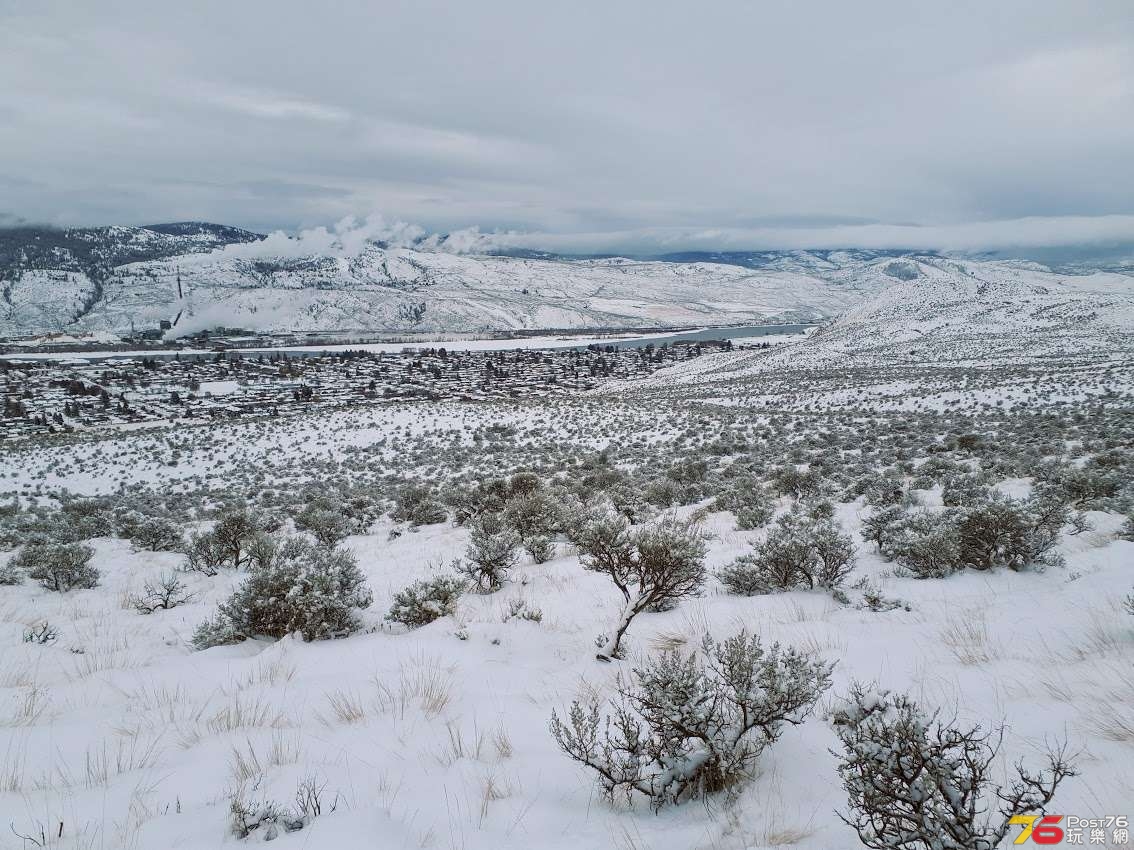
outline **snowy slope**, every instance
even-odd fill
[[[922,257],[916,260],[918,276],[894,283],[800,341],[767,351],[718,354],[659,372],[645,383],[656,385],[734,381],[744,377],[783,371],[884,366],[981,365],[991,363],[1065,362],[1134,351],[1134,277],[1102,272],[1086,275],[1056,274],[1039,265],[1017,262],[965,262]]]
[[[223,324],[263,331],[362,330],[473,331],[527,328],[655,327],[756,322],[768,319],[811,320],[836,315],[894,280],[861,262],[822,274],[800,270],[753,270],[731,265],[703,263],[644,262],[621,259],[585,260],[532,259],[494,256],[464,256],[369,246],[355,256],[249,257],[233,251],[180,255],[119,265],[103,280],[99,297],[80,315],[59,307],[58,317],[10,305],[0,316],[0,336],[68,329],[128,331],[132,322],[141,329],[182,314],[176,330],[182,333]],[[64,300],[54,289],[40,288],[44,305]],[[24,288],[25,271],[15,286]]]
[[[1060,275],[1034,263],[945,259],[937,255],[896,256],[891,252],[778,252],[761,256],[759,267],[720,263],[457,255],[367,244],[355,251],[302,255],[289,240],[252,242],[256,235],[212,225],[166,225],[155,228],[106,228],[94,239],[87,230],[39,248],[31,268],[8,243],[7,279],[0,287],[0,337],[53,332],[116,332],[156,327],[161,320],[175,321],[178,335],[221,325],[263,331],[381,331],[478,332],[511,329],[628,328],[739,324],[775,320],[822,320],[846,313],[846,317],[807,349],[835,358],[885,349],[893,356],[904,346],[915,348],[929,336],[948,349],[933,356],[962,357],[971,338],[987,338],[1007,315],[1021,333],[1003,340],[1005,345],[1032,344],[1031,333],[1076,338],[1078,323],[1114,327],[1128,316],[1132,277],[1111,273]]]

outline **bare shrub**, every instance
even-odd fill
[[[1062,747],[1048,753],[1048,769],[1035,774],[1016,764],[1016,777],[1007,787],[993,784],[995,761],[1004,730],[961,729],[922,711],[911,698],[886,692],[870,693],[855,685],[846,707],[835,712],[833,722],[844,749],[838,769],[848,796],[850,813],[838,815],[856,831],[862,844],[876,850],[992,850],[1008,833],[1012,816],[1044,811],[1063,779],[1076,774]]]
[[[151,614],[158,610],[168,610],[189,602],[195,598],[195,594],[189,591],[176,575],[168,574],[162,574],[156,583],[150,582],[145,583],[141,594],[132,595],[127,598],[127,602],[140,614]]]
[[[666,652],[618,680],[618,697],[605,715],[596,697],[587,703],[573,702],[565,721],[553,713],[549,727],[559,747],[572,758],[596,772],[600,786],[610,800],[623,793],[629,803],[635,791],[648,796],[654,808],[731,788],[745,777],[762,750],[779,738],[785,724],[800,724],[829,685],[831,666],[776,644],[766,651],[757,637],[742,632],[719,644],[706,634],[699,651],[684,657],[677,651]]]

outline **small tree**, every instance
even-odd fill
[[[49,544],[31,544],[24,546],[11,561],[9,566],[26,571],[31,578],[38,580],[45,589],[58,592],[65,592],[75,588],[88,589],[97,586],[100,578],[100,572],[89,564],[94,550],[89,546],[75,543]]]
[[[1012,816],[1044,811],[1063,779],[1076,774],[1062,749],[1049,753],[1048,770],[1033,774],[1018,763],[1015,778],[1007,787],[994,785],[992,775],[1003,731],[983,732],[979,726],[964,730],[939,720],[936,712],[927,716],[909,696],[868,692],[855,685],[847,707],[833,714],[835,729],[845,748],[838,770],[848,795],[850,813],[839,817],[855,829],[863,846],[880,850],[993,850],[1008,833]]]
[[[560,748],[572,758],[596,772],[603,791],[610,800],[623,793],[629,803],[635,791],[648,796],[654,808],[727,789],[746,776],[764,748],[778,739],[785,724],[800,724],[829,685],[831,666],[776,644],[766,651],[757,637],[741,633],[719,644],[706,634],[700,652],[684,657],[673,650],[618,679],[618,695],[605,719],[597,698],[584,705],[574,701],[564,722],[553,712],[549,728]]]
[[[263,534],[261,522],[245,509],[228,510],[210,533],[213,541],[224,560],[235,569],[240,569],[249,565],[252,559],[252,551],[254,541]]]
[[[579,546],[584,555],[581,562],[586,569],[607,575],[624,597],[624,607],[613,635],[604,641],[597,655],[600,660],[607,661],[620,656],[620,642],[634,617],[646,609],[664,609],[683,598],[699,594],[705,578],[704,556],[706,551],[705,536],[695,524],[673,520],[632,531],[625,519],[619,516],[607,516],[591,520],[580,532]]]
[[[892,538],[895,532],[895,524],[905,516],[906,512],[902,507],[895,505],[890,505],[874,511],[867,518],[862,521],[861,535],[866,542],[874,542],[880,552]]]

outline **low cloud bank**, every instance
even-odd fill
[[[529,250],[574,254],[603,253],[642,255],[687,251],[723,251],[821,249],[884,249],[970,251],[1046,248],[1134,242],[1134,215],[1038,217],[941,225],[864,224],[803,228],[772,227],[754,228],[664,228],[582,233],[556,233],[532,231],[481,231],[477,226],[444,233],[431,233],[422,226],[373,214],[362,220],[348,216],[331,226],[304,229],[293,235],[277,230],[259,242],[230,245],[216,253],[239,258],[331,256],[352,258],[373,243],[422,251],[458,254],[483,254],[500,251]]]

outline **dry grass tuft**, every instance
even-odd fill
[[[329,717],[316,713],[320,721],[328,727],[337,723],[341,725],[354,725],[366,722],[367,718],[366,709],[361,698],[356,694],[340,690],[325,695],[330,712]]]
[[[411,661],[409,665],[400,664],[397,682],[391,684],[374,675],[373,681],[377,689],[375,704],[380,712],[394,715],[398,719],[403,719],[411,707],[417,706],[427,718],[431,719],[443,713],[452,700],[452,683],[451,668],[442,667],[439,660],[419,658]]]
[[[467,739],[459,726],[452,722],[446,723],[447,738],[443,747],[434,755],[438,762],[447,768],[459,760],[467,759],[481,761],[487,745],[487,735],[474,721],[471,737]]]
[[[4,714],[0,715],[0,727],[21,727],[35,725],[43,716],[47,709],[49,701],[46,689],[33,684],[19,689],[6,700],[7,706]]]
[[[941,642],[948,647],[960,663],[966,665],[980,665],[1000,658],[1002,654],[1000,648],[993,643],[984,615],[979,612],[968,612],[959,618],[950,619],[947,624],[940,632]]]
[[[511,758],[514,752],[513,745],[506,729],[502,724],[494,732],[492,738],[492,742],[500,759],[506,759]]]
[[[664,631],[656,633],[649,643],[655,652],[671,652],[682,648],[688,643],[688,639],[687,635],[679,631]]]

